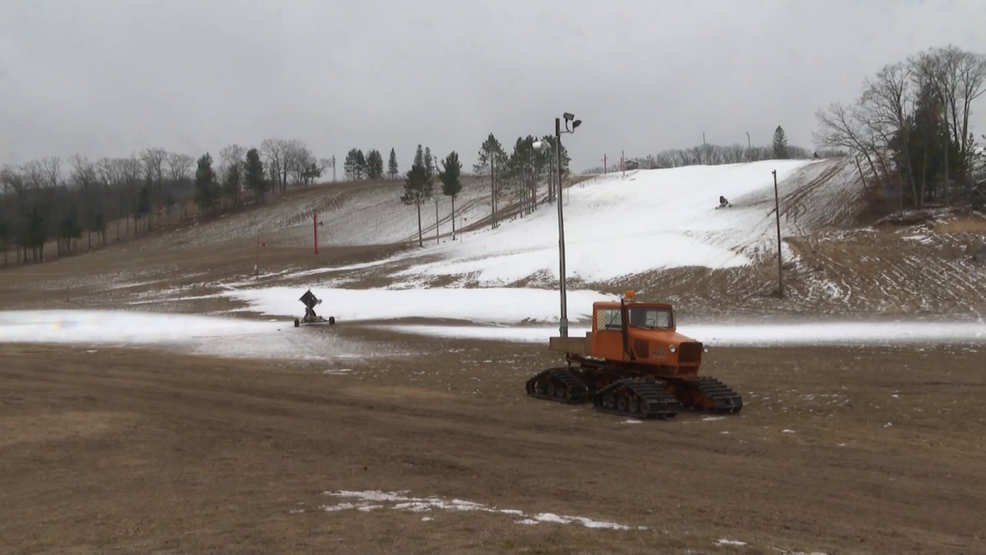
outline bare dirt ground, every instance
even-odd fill
[[[629,424],[621,417],[525,397],[522,383],[538,368],[558,362],[540,347],[389,336],[395,348],[428,348],[434,357],[368,360],[343,368],[319,364],[277,364],[156,354],[150,351],[2,345],[0,377],[0,535],[8,552],[147,553],[208,552],[459,553],[809,553],[986,553],[982,507],[986,506],[986,386],[981,353],[968,350],[810,349],[725,349],[708,354],[707,371],[739,389],[747,401],[742,413],[717,420],[686,412],[672,420]],[[358,500],[325,495],[336,490],[406,491],[406,497],[456,499],[525,512],[577,516],[627,525],[629,530],[592,529],[577,523],[517,524],[522,516],[478,511],[405,511],[393,502],[327,512],[324,508]],[[330,332],[379,339],[383,336],[338,326]],[[715,544],[722,539],[745,542],[746,546]]]
[[[0,539],[14,553],[58,552],[619,553],[986,553],[982,508],[986,505],[986,377],[979,347],[724,349],[709,353],[702,373],[719,377],[743,394],[746,404],[742,414],[714,420],[685,412],[673,421],[635,424],[590,409],[527,399],[522,384],[537,370],[560,362],[542,346],[398,336],[344,322],[326,331],[387,353],[379,357],[316,364],[217,359],[149,350],[0,344]],[[587,285],[611,293],[634,287],[642,297],[672,301],[689,318],[720,319],[736,315],[980,316],[986,312],[986,270],[968,261],[971,246],[983,243],[986,220],[976,214],[921,223],[850,231],[827,229],[787,240],[796,258],[785,267],[786,298],[773,298],[777,268],[769,256],[758,266],[720,271],[686,268]],[[396,283],[393,272],[413,262],[285,278],[291,272],[368,263],[405,251],[408,246],[320,246],[317,256],[287,231],[260,250],[260,279],[254,279],[256,244],[252,234],[230,234],[214,223],[215,244],[195,244],[192,228],[40,264],[0,271],[0,308],[97,308],[205,313],[244,308],[219,294],[227,287],[275,284],[307,287],[332,278],[348,287],[378,287]],[[524,514],[482,511],[406,511],[397,503],[325,495],[332,491],[406,491],[402,497],[457,499]],[[627,530],[595,529],[576,523],[517,524],[547,512],[627,525]],[[286,218],[312,202],[336,202],[336,196],[314,191],[286,200],[280,210]],[[250,229],[246,213],[235,229]]]

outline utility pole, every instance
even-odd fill
[[[748,149],[752,148],[751,147],[751,144],[749,132],[746,132],[746,134],[748,138]]]
[[[783,298],[782,269],[782,259],[781,238],[779,212],[779,200],[777,183],[776,170],[772,171],[774,181],[775,197],[775,217],[777,229],[777,235],[778,245],[777,249],[778,265],[778,293],[779,297]]]
[[[439,239],[439,200],[437,196],[435,197],[436,217],[436,245],[440,244]]]
[[[608,173],[607,162],[607,158],[605,154],[604,155],[603,161],[604,163],[604,168],[603,166],[604,171],[604,175],[606,175]]]
[[[317,228],[318,224],[317,217],[317,212],[313,211],[313,227],[314,249],[314,254],[317,255],[318,253]]]
[[[559,242],[559,264],[560,272],[559,276],[560,282],[561,309],[560,316],[560,336],[564,338],[568,337],[567,303],[566,294],[565,244],[564,237],[562,190],[562,163],[560,154],[561,144],[560,118],[555,117],[555,124],[556,142],[555,146],[558,176],[558,195],[556,204],[558,208]]]
[[[336,157],[333,155],[331,162],[332,163],[333,177],[333,181],[335,184],[336,180]]]
[[[491,229],[495,229],[497,227],[496,218],[496,202],[495,179],[495,155],[491,145],[488,154],[490,162],[491,180]]]

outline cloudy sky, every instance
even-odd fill
[[[748,131],[754,143],[767,144],[776,125],[783,125],[791,143],[813,148],[814,111],[837,99],[850,100],[859,94],[864,77],[919,50],[949,44],[986,53],[986,1],[787,0],[389,0],[0,0],[0,163],[16,164],[47,155],[123,156],[151,145],[196,155],[234,143],[255,147],[267,136],[303,140],[319,157],[343,156],[351,147],[396,149],[403,171],[419,142],[441,156],[454,149],[470,167],[481,142],[491,131],[508,147],[520,135],[553,133],[553,118],[568,110],[584,121],[577,133],[563,137],[576,170],[601,165],[601,157],[638,156],[702,143],[702,132],[711,144],[745,143]],[[986,117],[975,117],[977,135],[986,131]]]

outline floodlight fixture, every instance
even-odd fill
[[[566,112],[563,115],[563,116],[566,121],[570,121],[574,119],[574,115],[570,113]]]

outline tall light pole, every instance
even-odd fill
[[[746,134],[748,138],[748,149],[752,148],[751,147],[751,144],[749,132],[746,132]]]
[[[556,193],[556,202],[558,209],[559,243],[559,262],[560,316],[559,329],[561,337],[568,337],[565,254],[562,191],[561,133],[573,133],[576,128],[580,126],[582,120],[575,120],[573,114],[566,112],[563,115],[565,122],[565,131],[561,130],[561,118],[555,118],[555,135],[556,141],[554,146],[556,158],[558,179]],[[542,141],[538,141],[534,146],[539,150],[543,150],[547,145]],[[568,127],[571,121],[571,128]]]

